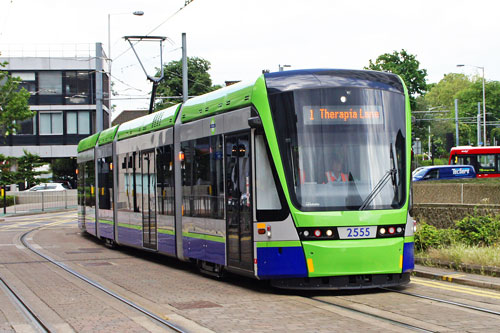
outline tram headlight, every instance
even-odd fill
[[[320,229],[316,229],[314,232],[314,236],[317,237],[321,237],[322,232],[321,231]]]
[[[386,233],[386,229],[384,228],[380,228],[379,232],[382,236],[383,235]]]
[[[308,230],[304,230],[303,232],[303,236],[306,237],[310,236],[309,235],[309,231]]]
[[[391,235],[395,233],[395,228],[393,227],[389,227],[388,231]]]
[[[326,235],[329,237],[331,237],[333,235],[333,231],[329,229],[326,231]]]
[[[403,231],[402,227],[399,227],[396,229],[397,233],[401,233]]]

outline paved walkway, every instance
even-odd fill
[[[487,288],[491,289],[500,290],[500,277],[487,276],[456,271],[451,269],[431,267],[419,265],[415,265],[414,275],[416,276],[445,281],[466,285],[483,288]]]

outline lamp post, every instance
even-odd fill
[[[109,106],[108,110],[109,116],[109,126],[111,126],[111,103],[110,99],[111,93],[111,69],[112,65],[111,54],[111,21],[111,15],[122,15],[129,14],[128,12],[126,13],[108,13],[108,52],[107,57],[108,63],[109,81],[108,79],[109,85],[109,89],[108,102]],[[136,16],[140,16],[144,15],[144,11],[135,11],[131,13]]]
[[[477,68],[482,70],[482,78],[483,98],[483,146],[486,146],[486,120],[485,101],[485,74],[484,67],[479,66],[471,65],[458,64],[457,67],[461,67],[468,66]]]
[[[291,67],[291,65],[279,65],[279,72],[285,71],[284,70],[284,68],[287,67]]]

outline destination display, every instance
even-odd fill
[[[309,125],[350,124],[383,124],[383,113],[380,106],[373,105],[357,105],[345,106],[340,105],[336,106],[303,106],[303,121],[304,125]]]

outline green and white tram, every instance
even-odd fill
[[[78,148],[79,178],[79,228],[108,242],[141,248],[195,262],[204,271],[218,275],[228,271],[271,281],[273,285],[283,288],[348,289],[407,284],[414,265],[414,222],[410,215],[410,158],[411,126],[408,93],[402,80],[396,75],[373,71],[318,69],[263,74],[256,81],[236,84],[106,130],[81,141]]]

